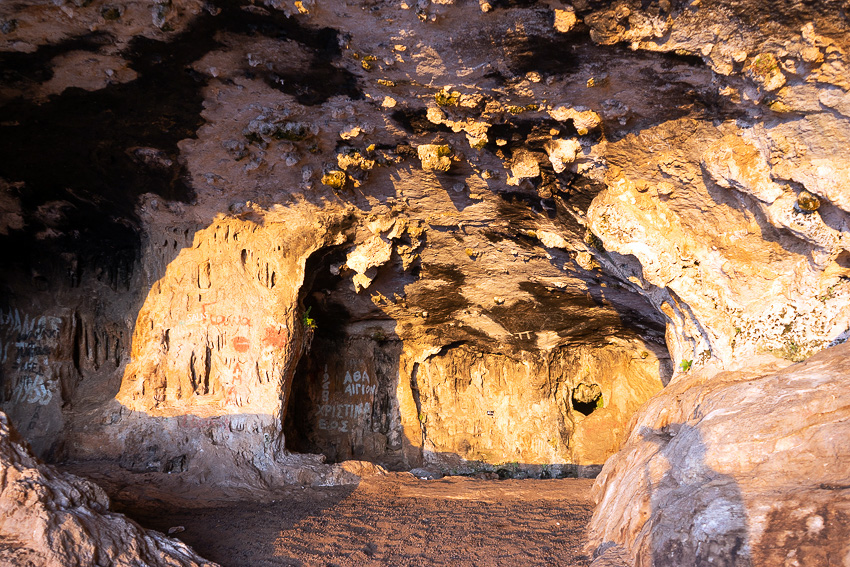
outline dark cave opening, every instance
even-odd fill
[[[584,416],[588,416],[598,408],[603,407],[604,402],[601,387],[597,384],[579,383],[573,390],[571,398],[573,409]]]
[[[345,338],[345,325],[349,319],[349,314],[343,306],[325,301],[329,290],[334,289],[342,279],[340,275],[331,273],[331,266],[345,261],[345,251],[341,248],[321,250],[308,258],[305,268],[305,279],[302,295],[305,317],[309,317],[315,327],[311,349],[302,356],[297,365],[292,387],[288,396],[284,422],[285,448],[291,452],[323,454],[330,463],[336,461],[336,450],[334,446],[325,447],[317,438],[321,436],[315,414],[322,409],[315,404],[329,401],[329,392],[325,393],[323,401],[322,384],[325,372],[320,372],[323,354],[337,341]]]
[[[401,449],[400,443],[391,442],[391,416],[394,410],[392,401],[398,374],[398,360],[401,349],[400,341],[387,339],[376,331],[372,337],[352,337],[332,339],[316,335],[310,352],[303,355],[296,370],[287,404],[283,427],[286,450],[298,453],[322,454],[329,463],[355,459],[369,461],[397,469],[396,451]]]
[[[299,360],[287,401],[283,426],[286,450],[298,453],[322,454],[331,463],[354,459],[370,461],[392,468],[399,468],[401,443],[391,431],[396,421],[391,416],[398,412],[394,405],[402,342],[394,338],[394,321],[388,318],[363,320],[363,306],[357,302],[372,302],[355,295],[349,281],[337,268],[346,261],[346,247],[332,247],[316,253],[307,260],[305,282],[302,290],[302,304],[314,321],[315,329],[311,348]]]

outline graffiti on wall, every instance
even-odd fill
[[[331,379],[326,365],[321,384],[321,403],[318,409],[318,426],[320,430],[348,433],[358,424],[371,417],[373,399],[377,389],[377,383],[371,379],[366,370],[352,372],[348,369],[341,380],[337,380],[331,396]]]
[[[47,315],[31,317],[27,314],[21,314],[16,308],[0,312],[0,364],[9,365],[17,377],[11,402],[45,405],[51,401],[55,384],[51,381],[50,358],[58,342],[62,322],[61,318]]]

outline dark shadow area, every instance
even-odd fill
[[[404,470],[400,431],[392,431],[394,423],[398,427],[398,409],[394,402],[398,380],[399,359],[402,349],[401,341],[383,337],[383,326],[374,326],[373,338],[353,338],[345,340],[329,340],[319,337],[315,338],[310,352],[302,357],[295,374],[284,423],[284,431],[287,451],[321,454],[331,463],[353,460],[365,460],[375,462],[395,470]]]
[[[50,64],[52,59],[60,55],[73,51],[95,51],[112,42],[112,38],[106,32],[99,31],[78,37],[65,40],[55,44],[40,45],[34,52],[0,52],[0,83],[7,86],[24,86],[31,83],[43,83],[49,81],[53,76],[53,70]]]
[[[587,416],[594,412],[597,408],[601,407],[603,403],[602,391],[598,384],[593,384],[579,383],[572,391],[571,400],[573,409],[583,415]]]
[[[644,474],[651,493],[651,515],[646,521],[650,523],[648,544],[654,567],[717,565],[727,567],[747,567],[751,566],[748,514],[735,478],[714,472],[705,461],[707,448],[698,429],[688,424],[671,424],[659,430],[643,428],[640,433],[645,439],[658,444],[661,455],[669,462],[671,467],[657,483],[653,484],[649,464]]]
[[[427,119],[427,109],[423,107],[418,109],[406,108],[400,109],[392,112],[390,116],[392,120],[407,132],[416,136],[421,136],[433,133],[451,133],[452,129],[442,124],[436,124]],[[417,157],[414,148],[412,157]]]
[[[371,301],[348,289],[350,283],[339,271],[348,251],[344,246],[316,252],[307,260],[302,302],[315,326],[311,349],[299,359],[287,401],[283,428],[287,451],[321,454],[331,463],[354,459],[373,461],[391,468],[404,469],[401,437],[391,434],[391,424],[398,424],[398,408],[395,399],[402,345],[395,332],[395,321],[386,317]],[[386,268],[382,268],[375,277],[378,287]]]
[[[307,69],[266,69],[268,84],[296,97],[301,104],[314,105],[341,94],[360,99],[353,75],[331,64],[341,55],[335,29],[312,29],[274,9],[264,15],[241,9],[248,1],[220,0],[214,3],[220,13],[215,16],[204,10],[185,31],[167,43],[139,36],[121,54],[139,75],[135,80],[92,92],[72,87],[40,104],[20,97],[0,105],[0,177],[18,186],[12,192],[20,201],[26,227],[3,237],[4,246],[0,247],[0,266],[20,266],[25,271],[45,271],[58,264],[60,271],[74,272],[77,279],[85,271],[125,272],[135,260],[140,247],[140,225],[135,208],[140,194],[155,193],[170,201],[190,202],[195,198],[177,145],[180,140],[194,137],[203,120],[201,114],[207,77],[192,70],[190,64],[221,45],[214,37],[220,30],[251,37],[258,36],[297,42],[311,58]],[[108,35],[96,33],[41,47],[34,53],[0,53],[3,83],[11,85],[42,83],[52,77],[51,62],[55,56],[74,50],[95,51],[110,41]],[[121,280],[123,273],[114,273],[110,280]],[[52,238],[35,238],[46,231]],[[245,73],[257,73],[246,64]]]

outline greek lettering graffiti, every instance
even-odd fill
[[[38,316],[22,315],[16,308],[0,312],[0,331],[4,338],[0,340],[1,362],[5,364],[11,361],[11,368],[17,371],[18,379],[12,398],[13,402],[46,405],[52,400],[54,383],[50,379],[50,356],[55,348],[61,331],[62,318],[50,316]]]
[[[223,314],[215,313],[204,313],[191,313],[187,315],[186,319],[179,322],[178,325],[189,323],[208,323],[215,326],[246,326],[250,327],[252,323],[250,318],[244,315]]]
[[[319,415],[328,419],[328,417],[337,419],[348,418],[359,418],[363,416],[367,416],[371,414],[371,403],[366,402],[358,404],[326,404],[319,407]]]
[[[345,387],[345,394],[350,395],[374,395],[378,385],[369,385],[369,375],[364,371],[363,373],[356,371],[353,375],[349,372],[346,372],[343,384]]]
[[[347,370],[340,380],[332,381],[326,364],[321,382],[321,403],[317,409],[318,429],[343,433],[348,433],[359,427],[363,427],[364,423],[371,418],[372,402],[377,391],[378,386],[369,375],[367,370]]]

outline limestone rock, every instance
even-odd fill
[[[786,81],[785,77],[780,68],[776,56],[771,53],[760,53],[747,66],[746,71],[753,80],[760,84],[766,91],[775,91],[784,85]]]
[[[729,188],[733,187],[739,190],[744,191],[769,204],[783,195],[783,188],[770,179],[770,168],[766,160],[757,149],[734,135],[729,135],[712,144],[702,156],[701,163],[718,185]]]
[[[510,166],[512,177],[508,179],[508,184],[518,184],[518,180],[534,178],[540,176],[540,168],[536,157],[533,153],[526,151],[518,151],[514,156]]]
[[[417,149],[418,154],[423,170],[429,170],[448,171],[451,166],[451,158],[452,152],[450,146],[443,144],[422,144]]]
[[[569,248],[569,244],[565,238],[555,233],[543,230],[541,230],[536,232],[536,236],[544,246],[551,248],[567,249]]]
[[[213,567],[217,565],[201,558],[182,542],[151,530],[145,530],[122,515],[109,511],[109,499],[101,488],[90,482],[66,473],[60,473],[52,467],[38,462],[24,446],[4,414],[0,411],[0,538],[3,542],[0,552],[0,565],[9,566],[32,565],[53,566],[105,564],[128,567],[141,564],[159,567]]]
[[[580,135],[584,135],[599,126],[601,122],[600,116],[595,112],[591,110],[572,108],[564,106],[559,106],[549,111],[549,113],[555,120],[562,121],[572,120],[577,131]]]
[[[850,327],[849,49],[842,3],[675,2],[576,2],[574,7],[524,2],[247,2],[195,1],[104,3],[21,1],[0,3],[0,154],[0,403],[39,455],[54,461],[108,459],[118,466],[197,487],[256,492],[282,482],[337,483],[357,480],[339,461],[364,459],[400,471],[423,466],[493,474],[500,463],[517,462],[517,473],[593,472],[620,447],[635,410],[658,391],[668,413],[688,402],[664,395],[663,384],[702,376],[707,391],[762,355],[796,362],[847,338]],[[703,540],[711,519],[738,518],[726,492],[710,507],[677,518]],[[741,401],[732,396],[714,406],[719,421]],[[788,535],[782,553],[797,551]],[[347,467],[369,475],[366,464]]]
[[[355,288],[358,292],[362,289],[367,288],[377,274],[377,268],[390,260],[393,248],[390,242],[378,236],[374,236],[373,238],[357,247],[352,252],[348,254],[346,262],[348,267],[356,272],[354,279]]]
[[[576,140],[553,139],[546,143],[545,148],[549,156],[549,158],[556,173],[561,173],[566,169],[567,165],[575,161],[581,150],[581,144]]]
[[[574,10],[570,9],[555,9],[554,11],[555,17],[554,26],[556,30],[562,33],[567,33],[576,25],[576,18]]]
[[[590,546],[601,551],[615,543],[628,551],[633,565],[696,565],[702,562],[731,565],[777,565],[791,557],[803,564],[827,564],[830,557],[846,557],[847,550],[845,519],[850,509],[850,499],[847,494],[849,447],[840,441],[850,434],[848,400],[850,346],[842,345],[825,350],[804,362],[778,369],[775,365],[708,377],[696,375],[678,379],[646,405],[637,416],[622,451],[607,462],[593,489],[598,506],[590,525]]]
[[[376,236],[358,247],[348,254],[346,262],[348,267],[359,273],[364,273],[370,268],[379,266],[389,261],[392,251],[392,244],[381,238]]]
[[[430,357],[417,365],[416,382],[427,461],[446,469],[463,464],[452,455],[471,461],[541,464],[567,462],[583,465],[599,464],[605,451],[618,446],[624,432],[622,417],[630,414],[662,385],[652,377],[660,362],[646,349],[647,358],[626,363],[625,351],[613,345],[605,349],[574,352],[558,350],[552,352],[550,361],[530,356],[517,360],[495,354],[477,355],[463,348],[450,349],[447,353]],[[589,405],[581,395],[573,395],[575,381],[581,381],[578,390],[596,393]],[[519,333],[519,338],[542,340],[539,333]],[[545,375],[561,376],[557,384],[547,385]],[[538,366],[549,366],[549,372],[537,371]],[[517,430],[514,423],[527,423],[526,427]],[[520,384],[534,384],[532,389],[521,388]],[[573,366],[582,368],[577,374]],[[597,405],[600,396],[605,401]]]

